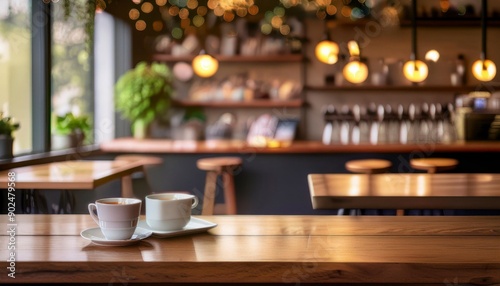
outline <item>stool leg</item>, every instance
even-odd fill
[[[223,172],[222,177],[223,175],[224,192],[226,208],[226,214],[231,215],[233,215],[237,213],[236,202],[235,193],[234,182],[234,178],[232,174],[227,172]]]
[[[208,171],[206,177],[205,189],[204,194],[203,204],[202,215],[213,215],[216,188],[217,178],[217,173],[212,171]]]
[[[121,180],[122,185],[121,196],[125,198],[133,198],[134,196],[133,190],[132,185],[133,187],[132,177],[130,176],[123,176]]]
[[[404,216],[404,210],[402,209],[397,209],[396,214],[398,216]]]

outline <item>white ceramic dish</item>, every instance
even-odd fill
[[[152,231],[138,227],[137,227],[131,239],[125,240],[107,240],[104,236],[100,229],[101,228],[92,228],[83,230],[80,234],[84,238],[91,241],[97,245],[108,246],[124,246],[134,244],[152,235]]]
[[[179,230],[163,231],[151,229],[145,220],[139,221],[138,226],[139,227],[152,232],[154,237],[165,238],[184,235],[203,232],[208,230],[217,226],[217,224],[208,221],[193,217],[191,217],[190,221],[186,226]]]

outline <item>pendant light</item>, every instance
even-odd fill
[[[346,64],[343,69],[343,74],[345,79],[352,83],[356,83],[356,84],[364,82],[368,76],[368,68],[366,64],[361,61],[359,45],[356,41],[348,41],[348,47],[350,58],[349,63]]]
[[[496,67],[495,63],[487,58],[487,30],[486,32],[487,26],[487,0],[482,0],[482,15],[481,19],[482,37],[482,49],[481,54],[479,60],[475,61],[472,67],[472,72],[475,78],[481,81],[485,82],[490,81],[495,77],[496,73]]]
[[[212,56],[208,54],[203,50],[192,60],[192,66],[195,73],[196,74],[201,77],[206,78],[213,76],[217,71],[218,70],[218,66],[219,64],[217,59]]]
[[[410,56],[410,60],[405,63],[403,67],[403,72],[405,77],[412,82],[419,83],[423,81],[427,78],[428,74],[428,67],[424,62],[417,59],[417,36],[416,15],[417,9],[416,4],[416,0],[412,0],[412,20],[411,18],[412,24],[412,51]]]
[[[331,38],[327,27],[325,27],[325,34],[323,38],[315,47],[315,55],[318,60],[323,63],[331,65],[335,64],[338,60],[339,48],[338,44],[334,42]]]

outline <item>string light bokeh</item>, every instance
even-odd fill
[[[153,30],[159,32],[167,30],[174,39],[180,39],[189,34],[207,26],[209,22],[209,17],[216,17],[219,21],[232,22],[239,18],[249,18],[259,22],[261,33],[268,35],[272,33],[278,33],[285,36],[290,34],[291,28],[287,21],[290,15],[286,15],[290,9],[301,9],[307,13],[315,14],[320,20],[329,17],[343,17],[354,21],[368,16],[371,8],[376,1],[372,0],[282,0],[276,1],[260,0],[130,0],[136,5],[129,12],[129,19],[135,22],[135,28],[139,31]],[[151,21],[148,15],[156,11],[160,17]]]

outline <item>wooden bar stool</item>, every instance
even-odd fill
[[[148,167],[161,164],[164,162],[161,158],[153,156],[141,155],[128,154],[126,155],[119,155],[115,157],[115,160],[124,160],[134,162],[140,161],[143,166],[143,172],[147,182],[149,186],[150,185],[148,177],[148,172],[146,171]],[[127,198],[131,198],[135,197],[133,190],[132,175],[127,176],[123,176],[121,180],[122,185],[121,196]]]
[[[432,174],[453,169],[458,165],[458,160],[449,158],[420,158],[416,159],[411,159],[410,162],[411,167],[414,169],[427,171],[427,173]],[[441,209],[440,213],[442,214],[445,212]],[[429,210],[424,210],[424,212],[429,212]]]
[[[368,175],[374,174],[378,174],[388,172],[392,165],[390,161],[382,159],[360,159],[358,160],[351,160],[345,163],[345,168],[349,171],[355,173],[370,174]],[[359,209],[351,210],[351,215],[356,215],[360,213]],[[338,215],[343,215],[344,209],[340,209],[338,212]],[[398,210],[398,214],[401,211],[403,210]]]
[[[210,215],[214,214],[217,179],[221,174],[223,183],[225,206],[225,214],[236,214],[237,212],[235,192],[233,175],[235,170],[241,167],[242,163],[242,159],[238,157],[215,157],[213,158],[205,158],[197,160],[197,167],[201,170],[207,171],[205,186],[202,215]]]
[[[411,167],[415,169],[427,171],[427,173],[435,173],[448,170],[454,169],[458,164],[458,160],[449,158],[420,158],[418,159],[411,159],[410,162]]]
[[[354,173],[373,174],[385,173],[391,168],[392,164],[390,161],[381,159],[363,159],[359,160],[353,160],[346,162],[345,167],[349,171]]]

